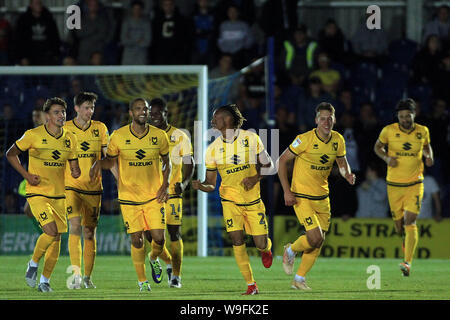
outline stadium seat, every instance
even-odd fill
[[[354,65],[350,72],[350,80],[351,84],[361,86],[367,89],[372,89],[376,88],[378,77],[378,67],[372,63],[363,62],[358,64]]]
[[[393,62],[406,64],[406,65],[410,66],[414,57],[418,50],[418,44],[410,39],[402,38],[404,39],[399,39],[391,42],[389,46],[389,57]]]
[[[421,110],[422,114],[424,114],[430,111],[431,111],[432,95],[432,88],[429,86],[424,84],[421,84],[417,85],[413,85],[409,87],[408,88],[408,96],[419,102],[420,102]]]

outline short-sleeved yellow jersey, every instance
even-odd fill
[[[144,204],[156,198],[157,192],[161,185],[161,178],[162,174],[160,166],[160,156],[166,156],[169,152],[169,144],[167,134],[162,130],[147,124],[145,133],[140,137],[132,130],[131,123],[114,131],[111,135],[107,150],[107,156],[110,158],[118,157],[118,169],[119,173],[118,190],[119,203],[131,205]]]
[[[222,180],[219,190],[222,200],[231,201],[237,204],[252,204],[260,201],[260,185],[259,181],[252,189],[246,191],[242,183],[243,179],[257,174],[256,166],[257,162],[257,156],[264,150],[264,146],[260,138],[257,134],[250,131],[239,129],[238,133],[235,137],[233,141],[225,141],[222,135],[214,140],[207,148],[205,160],[207,170],[218,170]]]
[[[90,183],[89,171],[94,162],[102,158],[102,148],[107,146],[109,137],[107,128],[102,122],[91,120],[89,126],[84,130],[77,124],[75,119],[67,122],[64,128],[76,135],[78,143],[77,149],[79,164],[81,171],[81,175],[79,178],[75,179],[71,176],[70,169],[66,167],[65,176],[66,189],[84,193],[95,194],[102,194],[102,186],[101,179],[97,179],[95,183]]]
[[[395,167],[388,166],[386,179],[388,185],[406,186],[415,184],[423,181],[423,171],[424,167],[422,159],[423,147],[430,143],[430,138],[429,131],[427,127],[416,123],[412,129],[407,132],[401,129],[398,123],[393,123],[383,128],[378,139],[382,143],[387,146],[387,153],[388,157],[397,157],[398,165]]]
[[[342,135],[335,131],[331,130],[331,136],[327,141],[323,141],[318,135],[316,129],[314,129],[297,136],[293,142],[289,146],[289,150],[296,155],[291,186],[291,191],[298,197],[314,200],[318,200],[327,198],[329,193],[328,181],[328,177],[332,169],[334,162],[337,157],[344,157],[346,153],[345,141]]]
[[[68,166],[67,160],[73,160],[77,159],[77,140],[76,136],[66,129],[63,128],[60,136],[53,136],[44,124],[33,129],[27,130],[23,136],[14,143],[20,151],[24,152],[28,150],[29,154],[28,172],[40,176],[40,183],[36,186],[26,184],[26,197],[39,196],[37,195],[53,198],[65,198],[65,183],[64,174],[66,166]]]
[[[182,174],[183,160],[182,158],[187,155],[192,155],[193,153],[192,146],[189,138],[186,133],[179,129],[170,125],[165,131],[167,134],[169,141],[169,149],[172,166],[170,178],[169,194],[171,195],[175,194],[175,185],[178,181],[181,183],[183,178]]]

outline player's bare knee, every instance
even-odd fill
[[[89,240],[94,240],[95,236],[95,228],[89,227],[85,227],[83,230],[84,239]]]
[[[178,226],[174,226],[170,225],[170,227],[168,224],[168,231],[170,238],[171,241],[177,241],[181,239],[181,228]]]

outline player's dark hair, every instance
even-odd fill
[[[331,103],[326,102],[322,102],[316,107],[315,112],[316,110],[316,116],[320,111],[324,110],[328,111],[334,115],[335,113],[335,109]]]
[[[401,100],[397,103],[396,110],[398,112],[404,110],[408,110],[415,113],[416,108],[416,104],[414,100],[410,98],[406,98],[408,99]]]
[[[97,101],[98,97],[98,95],[94,93],[90,92],[81,92],[75,96],[74,99],[74,105],[82,106],[81,105],[86,101],[94,103]]]
[[[55,97],[47,99],[43,106],[42,110],[47,113],[49,112],[52,105],[58,105],[62,106],[66,111],[67,109],[67,103],[62,99],[58,97]]]
[[[147,103],[146,99],[140,97],[133,99],[129,104],[129,110],[132,110],[134,103],[138,101],[142,101],[146,104],[148,105],[148,101]]]
[[[244,121],[246,121],[246,120],[242,115],[239,109],[236,104],[227,104],[229,105],[225,105],[218,108],[217,111],[225,111],[229,113],[230,113],[233,118],[233,126],[234,128],[238,129],[242,126]]]
[[[151,106],[157,106],[161,107],[162,110],[167,111],[167,105],[165,101],[163,99],[159,98],[155,98],[151,100],[149,104]]]

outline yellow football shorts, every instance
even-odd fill
[[[101,200],[102,194],[92,195],[80,193],[73,190],[66,190],[66,206],[68,220],[75,217],[81,217],[81,225],[89,227],[97,227],[100,212]]]
[[[294,206],[294,210],[300,223],[304,226],[306,231],[319,227],[324,231],[328,231],[329,228],[331,215],[330,210],[330,202],[328,197],[324,199],[320,200],[312,200],[304,198],[296,197],[297,202]]]
[[[387,189],[388,199],[393,220],[398,220],[403,218],[405,210],[412,213],[419,214],[423,197],[424,189],[423,183],[419,183],[414,185],[405,187],[401,186],[397,186],[387,185]]]
[[[261,200],[253,205],[239,205],[229,201],[222,201],[223,215],[226,231],[228,232],[245,230],[247,234],[255,236],[260,235],[268,235],[268,225],[266,217],[264,204]]]
[[[127,204],[120,204],[124,224],[128,233],[133,233],[141,231],[146,231],[154,229],[166,229],[166,224],[164,203],[158,203],[156,199],[151,201],[144,204],[135,205]]]
[[[182,201],[182,197],[180,196],[171,195],[165,204],[166,220],[166,224],[169,225],[181,225],[182,223],[182,208],[183,210]]]
[[[66,199],[62,198],[58,199],[53,199],[41,196],[34,196],[32,197],[28,197],[27,200],[30,206],[32,213],[35,218],[39,223],[41,227],[54,221],[57,226],[58,233],[65,233],[68,231],[66,215]]]

